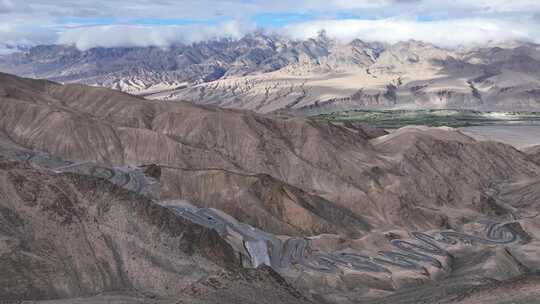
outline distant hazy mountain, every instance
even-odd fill
[[[83,51],[71,46],[50,45],[34,47],[26,51],[0,56],[0,71],[31,77],[104,86],[157,99],[180,99],[202,104],[209,104],[267,112],[287,110],[303,113],[316,113],[359,108],[464,108],[486,110],[540,110],[540,45],[514,42],[505,45],[473,48],[443,49],[433,45],[416,41],[401,42],[396,44],[370,43],[358,40],[343,44],[327,37],[324,33],[313,39],[298,41],[278,36],[255,33],[238,40],[212,40],[189,45],[175,45],[166,49],[154,47],[140,48],[95,48]]]
[[[14,53],[23,52],[28,51],[30,47],[25,45],[21,45],[15,44],[10,43],[0,42],[0,56],[7,55]]]

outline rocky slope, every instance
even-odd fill
[[[535,146],[531,147],[530,147],[525,150],[525,152],[529,154],[532,160],[536,162],[536,163],[540,163],[540,145]]]
[[[267,270],[246,272],[240,268],[241,262],[231,247],[214,232],[177,217],[173,213],[143,197],[118,187],[102,179],[69,173],[55,174],[43,168],[32,167],[29,162],[1,160],[0,165],[1,192],[0,203],[0,267],[2,271],[0,278],[0,299],[6,301],[60,299],[78,297],[86,297],[114,292],[121,294],[131,294],[147,303],[155,298],[170,299],[180,298],[207,303],[218,303],[213,294],[219,292],[233,301],[240,301],[247,294],[244,290],[248,288],[266,295],[271,304],[271,299],[295,303],[304,301]]]
[[[70,83],[74,82],[108,87],[157,99],[179,99],[201,104],[211,104],[234,108],[251,109],[259,112],[290,111],[309,114],[361,108],[461,108],[485,110],[522,111],[539,110],[540,79],[537,71],[540,64],[540,52],[538,44],[516,43],[480,48],[444,49],[417,41],[402,42],[392,45],[355,40],[346,44],[333,40],[322,33],[317,37],[303,41],[297,41],[274,35],[255,33],[238,40],[223,40],[202,42],[191,45],[175,45],[165,49],[153,47],[143,48],[98,48],[82,51],[70,46],[55,45],[34,47],[28,50],[0,57],[0,71]]]
[[[276,233],[362,233],[374,226],[399,225],[410,227],[435,227],[448,222],[447,212],[435,211],[422,207],[434,203],[475,213],[478,205],[485,204],[482,193],[493,179],[506,179],[515,174],[536,174],[538,168],[530,165],[526,155],[508,146],[489,143],[479,143],[455,131],[410,129],[371,140],[352,130],[326,123],[318,123],[295,118],[278,119],[257,114],[212,108],[201,108],[185,103],[156,103],[105,89],[96,89],[75,85],[63,86],[48,82],[26,80],[3,75],[3,95],[1,107],[0,127],[9,138],[29,148],[41,150],[70,159],[90,160],[115,165],[158,163],[162,168],[162,198],[181,198],[199,202],[207,207],[217,207],[242,220]],[[322,212],[332,205],[335,212]],[[485,163],[481,159],[493,159]]]
[[[104,167],[146,166],[160,182],[160,201],[188,200],[193,207],[174,206],[176,211],[169,213],[151,203],[144,205],[171,216],[166,222],[187,221],[215,232],[233,251],[264,252],[259,236],[270,234],[272,239],[285,240],[285,265],[293,265],[279,273],[315,302],[350,303],[359,300],[397,302],[395,297],[409,292],[412,300],[436,295],[429,288],[437,289],[439,298],[494,280],[504,281],[538,270],[538,226],[532,217],[538,209],[531,194],[519,204],[515,197],[520,193],[511,185],[533,181],[540,175],[540,164],[534,162],[529,155],[510,146],[494,142],[479,142],[450,128],[406,127],[390,134],[355,125],[340,126],[297,118],[268,116],[244,111],[206,107],[180,102],[154,102],[109,89],[88,87],[76,84],[62,85],[48,81],[25,79],[0,73],[0,139],[21,149],[38,150],[66,160],[92,162]],[[126,199],[112,218],[96,217],[123,231],[136,231],[142,245],[174,242],[158,234],[146,241],[162,222],[138,228],[138,220],[130,220],[136,201]],[[102,196],[108,193],[91,193],[94,183],[84,181],[84,190],[68,188],[70,197],[97,197],[87,204],[98,204],[116,199]],[[157,269],[159,279],[149,282],[126,278],[149,291],[169,285],[159,283],[174,279],[174,273],[161,276]],[[342,260],[344,251],[377,257],[379,250],[387,260],[366,264],[366,260]],[[180,243],[162,255],[187,258]],[[222,254],[205,256],[204,267],[226,260]],[[144,264],[131,262],[130,276],[145,273]],[[25,195],[31,198],[30,189],[18,194],[8,189],[13,194],[7,197],[8,210],[18,210],[8,197]],[[424,252],[414,258],[400,256],[404,247],[407,253],[415,248]],[[440,243],[445,234],[458,239],[455,243]],[[438,246],[418,243],[432,237]],[[36,180],[49,180],[46,173],[37,173]],[[56,184],[56,179],[69,178],[61,174],[50,177]],[[78,296],[85,293],[71,292],[65,296]],[[232,228],[225,233],[220,223]],[[38,197],[48,198],[52,191]],[[408,235],[412,231],[426,233]]]

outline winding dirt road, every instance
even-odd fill
[[[263,242],[268,246],[266,252],[270,256],[254,256],[266,253],[259,251],[249,253],[251,260],[270,261],[270,266],[277,271],[283,271],[296,264],[307,269],[323,273],[333,274],[338,272],[340,267],[348,268],[359,271],[392,273],[387,267],[398,267],[403,269],[425,271],[426,263],[440,269],[444,267],[438,258],[449,256],[443,245],[454,245],[458,243],[492,245],[504,245],[519,241],[519,235],[510,227],[509,223],[489,223],[486,228],[485,237],[448,230],[438,232],[433,235],[421,232],[410,232],[411,240],[394,239],[389,242],[397,250],[391,251],[380,251],[377,257],[363,255],[359,252],[341,252],[308,254],[309,240],[299,238],[290,238],[283,241],[275,236],[245,224],[231,221],[221,216],[214,210],[205,208],[169,207],[177,214],[193,222],[215,230],[225,238],[232,232],[242,235],[244,244],[251,242]],[[248,250],[251,246],[245,246]]]

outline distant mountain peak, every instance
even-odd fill
[[[75,46],[59,45],[41,45],[0,57],[0,70],[24,76],[49,79],[62,82],[74,82],[103,86],[161,99],[178,99],[251,109],[263,112],[284,109],[299,111],[319,112],[370,107],[399,107],[405,104],[409,107],[451,107],[508,109],[517,106],[521,109],[540,109],[539,99],[540,85],[540,47],[534,43],[518,42],[471,48],[446,49],[418,40],[403,41],[392,44],[355,39],[347,43],[330,38],[324,30],[308,40],[295,40],[273,33],[257,31],[238,39],[225,38],[198,42],[189,45],[177,44],[168,48],[148,47],[93,48],[81,52]]]

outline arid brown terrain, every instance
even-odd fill
[[[40,300],[92,296],[105,292],[121,292],[123,297],[155,296],[158,302],[188,294],[195,301],[218,303],[225,298],[242,304],[267,293],[267,303],[305,301],[328,303],[447,303],[481,298],[490,287],[524,283],[524,297],[533,295],[540,263],[538,211],[540,164],[535,147],[524,152],[498,142],[479,142],[452,128],[405,127],[389,134],[360,125],[337,125],[287,116],[279,117],[244,111],[198,106],[182,102],[154,101],[103,88],[95,88],[76,84],[62,85],[44,80],[31,80],[0,73],[0,141],[5,147],[46,153],[60,159],[91,163],[105,167],[152,167],[146,172],[159,180],[159,198],[148,198],[97,177],[51,170],[31,160],[2,160],[1,232],[2,236],[0,264],[6,276],[0,275],[2,297]],[[188,220],[192,208],[212,208],[234,230],[240,222],[297,245],[291,253],[291,268],[247,270],[240,266],[254,248],[241,248],[259,240],[237,237],[238,232],[217,233],[203,224]],[[386,251],[387,264],[367,264],[375,274],[336,260],[336,251],[374,256]],[[397,246],[408,246],[405,251],[423,246],[424,254],[416,255],[415,266],[406,268],[411,258],[394,254]],[[440,248],[417,244],[423,238],[434,238]],[[187,208],[164,202],[188,201],[194,206]],[[311,270],[303,266],[297,252],[314,265]],[[426,250],[446,252],[438,258],[425,254]],[[450,235],[456,242],[440,243],[443,235]],[[422,232],[416,240],[408,232]],[[185,212],[186,216],[172,212],[176,209]],[[244,294],[235,291],[252,290]],[[276,294],[269,293],[276,286]]]
[[[536,145],[538,146],[529,147],[525,150],[530,156],[531,159],[537,163],[540,163],[540,145]]]
[[[0,297],[2,301],[62,299],[103,294],[104,301],[110,297],[107,292],[123,292],[134,295],[133,301],[138,298],[156,302],[153,298],[163,298],[165,302],[175,303],[180,298],[196,301],[219,295],[238,302],[252,293],[260,293],[285,302],[296,303],[304,301],[299,295],[288,290],[289,286],[277,279],[271,270],[246,271],[240,268],[240,262],[230,247],[214,232],[186,221],[147,199],[119,188],[105,180],[71,174],[55,174],[34,168],[27,162],[2,160],[0,164],[1,192],[0,205],[1,232],[0,285]]]

